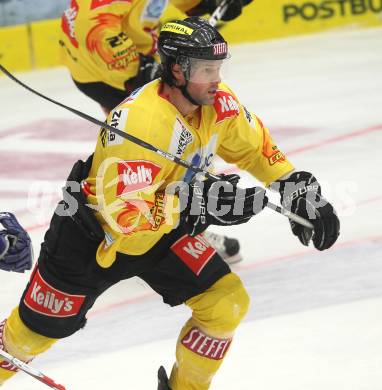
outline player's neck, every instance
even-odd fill
[[[167,84],[163,84],[162,94],[166,96],[166,97],[178,110],[183,116],[185,116],[193,112],[198,109],[199,106],[192,104],[189,100],[184,97],[180,89],[176,87],[171,87]]]

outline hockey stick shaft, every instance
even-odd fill
[[[215,10],[214,11],[208,20],[210,25],[214,27],[217,23],[222,17],[226,11],[228,7],[233,0],[222,0]]]
[[[297,223],[314,231],[314,227],[312,223],[300,216],[291,212],[286,209],[274,204],[268,201],[267,206],[267,207],[283,215]]]
[[[195,173],[201,173],[206,177],[213,180],[222,180],[219,176],[214,175],[198,167],[192,165],[188,162],[177,157],[170,153],[156,147],[140,139],[95,118],[82,112],[57,101],[46,96],[26,85],[14,76],[5,68],[0,63],[0,70],[11,79],[26,89],[40,97],[71,112],[80,117],[106,129],[142,147],[152,151],[173,162],[187,169],[191,169]],[[303,218],[280,207],[268,201],[267,206],[271,209],[308,228],[313,229],[313,225],[308,221]]]
[[[66,390],[64,386],[59,384],[56,384],[53,379],[52,379],[41,372],[33,368],[22,361],[18,359],[6,352],[0,349],[0,357],[4,359],[19,369],[50,387],[56,390]]]
[[[14,76],[5,68],[0,63],[0,70],[4,73],[11,79],[26,89],[40,97],[71,112],[80,117],[106,129],[140,146],[156,153],[167,159],[172,161],[188,169],[192,170],[196,173],[201,173],[210,178],[215,180],[219,180],[219,178],[197,167],[191,165],[186,161],[181,159],[150,144],[132,135],[113,127],[108,124],[78,110],[59,102],[44,95],[25,84]]]

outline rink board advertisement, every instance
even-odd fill
[[[28,28],[26,25],[20,25],[4,28],[0,28],[0,63],[6,67],[17,70],[29,70],[32,66],[32,62],[30,46],[30,36]]]
[[[251,4],[245,7],[242,15],[237,19],[229,23],[223,23],[219,26],[223,35],[230,43],[252,42],[269,39],[286,37],[296,35],[313,33],[330,29],[343,28],[358,28],[382,25],[382,0],[297,0],[293,1],[283,0],[272,0],[272,2],[264,0],[254,0]],[[170,5],[162,18],[166,20],[183,15]]]
[[[254,0],[245,10],[239,18],[229,23],[222,23],[218,25],[223,35],[229,43],[251,42],[319,32],[332,29],[359,28],[382,25],[382,0],[290,0],[275,0],[271,2],[264,0]],[[34,68],[44,68],[60,64],[58,43],[60,32],[60,20],[49,20],[30,23],[26,25],[0,28],[0,62],[12,70],[24,70]],[[162,17],[162,22],[186,16],[170,5]]]

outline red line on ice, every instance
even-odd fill
[[[308,150],[316,149],[322,147],[326,145],[332,144],[344,141],[360,136],[382,130],[382,125],[377,125],[372,127],[355,131],[350,133],[338,136],[307,145],[294,149],[284,152],[287,157],[301,153],[302,153]],[[215,172],[218,174],[225,174],[236,173],[240,170],[235,166]]]
[[[287,156],[296,154],[304,152],[308,150],[319,148],[325,145],[336,143],[350,139],[370,133],[382,130],[382,125],[379,125],[368,128],[359,130],[346,134],[338,136],[321,141],[315,143],[309,144],[299,148],[293,149],[285,153]]]

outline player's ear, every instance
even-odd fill
[[[173,64],[172,67],[172,73],[177,85],[181,85],[184,83],[185,79],[183,72],[180,65],[178,64]]]

